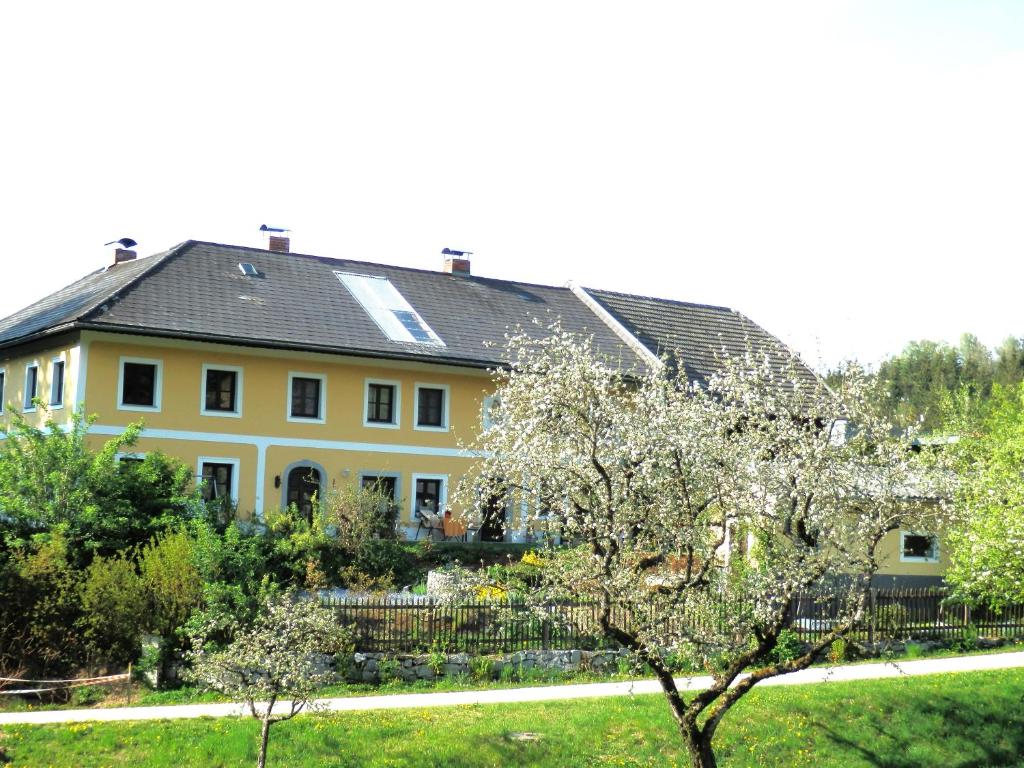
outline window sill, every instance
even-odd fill
[[[391,422],[373,422],[364,420],[363,426],[368,428],[391,429],[400,429],[400,424]]]
[[[237,411],[223,411],[202,409],[199,415],[206,416],[229,418],[241,418],[242,413]]]
[[[940,558],[936,557],[917,557],[901,555],[900,560],[901,563],[917,563],[936,564],[940,562]]]
[[[161,408],[155,405],[151,406],[126,404],[117,404],[117,410],[125,411],[144,412],[160,412]]]
[[[416,425],[413,430],[420,431],[433,432],[444,433],[449,432],[449,426],[446,425],[442,426]]]

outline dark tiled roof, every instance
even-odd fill
[[[121,291],[135,280],[173,253],[175,248],[157,255],[121,264],[94,272],[14,314],[0,320],[0,345],[59,328],[77,320]]]
[[[742,314],[725,307],[697,304],[586,288],[591,296],[647,348],[659,357],[667,354],[677,365],[681,363],[691,381],[705,383],[714,372],[721,369],[721,359],[745,355],[749,350],[758,355],[767,354],[774,365],[781,369],[792,355],[783,343]],[[799,373],[808,381],[815,381],[815,374],[801,364]]]
[[[570,289],[355,261],[188,240],[165,253],[98,271],[0,322],[0,348],[13,346],[34,337],[75,327],[223,342],[486,367],[504,363],[505,333],[520,328],[540,337],[556,319],[565,330],[593,336],[597,351],[632,371],[646,370],[646,363]],[[588,289],[589,294],[656,355],[679,349],[688,377],[703,382],[717,368],[716,353],[744,354],[748,338],[754,349],[768,349],[782,361],[783,345],[743,315],[728,309]],[[335,270],[386,277],[444,342],[444,346],[391,341],[335,276]],[[251,262],[261,274],[251,277],[241,274],[240,262]]]
[[[77,320],[80,327],[146,333],[240,343],[485,366],[502,363],[505,333],[519,326],[539,334],[558,317],[566,329],[593,336],[603,354],[626,360],[629,367],[637,366],[636,355],[567,289],[361,262],[190,241],[162,255],[92,275],[14,316],[26,318],[23,323],[0,322],[0,345],[53,323]],[[445,346],[390,341],[333,273],[337,270],[387,277],[444,342]],[[251,262],[261,272],[259,277],[244,277],[238,263]],[[36,313],[51,304],[65,304],[61,312]],[[129,284],[128,269],[136,276],[145,267],[145,279]],[[113,280],[123,268],[125,280]]]

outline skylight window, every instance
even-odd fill
[[[258,276],[259,274],[258,269],[251,263],[247,262],[243,262],[238,265],[240,270],[244,275],[249,276]]]
[[[408,342],[445,346],[439,336],[430,328],[389,280],[384,277],[334,271],[337,277],[391,341]]]

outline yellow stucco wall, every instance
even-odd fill
[[[65,422],[70,416],[76,404],[80,350],[78,338],[66,338],[27,352],[19,349],[15,355],[0,353],[0,372],[4,372],[4,387],[0,417],[0,426],[8,424],[13,410],[23,412],[30,424],[41,427],[48,414],[59,423]],[[27,367],[37,365],[38,371],[36,395],[47,405],[46,409],[26,408]],[[55,360],[64,360],[63,405],[55,405],[51,403],[52,386],[54,379]]]
[[[939,577],[943,575],[949,566],[948,553],[940,534],[938,545],[938,562],[909,561],[901,559],[901,531],[890,531],[879,544],[877,550],[880,566],[878,572],[878,576],[890,576],[894,575]],[[928,533],[925,531],[912,531],[916,533]]]
[[[479,427],[481,402],[491,386],[486,372],[432,365],[370,361],[315,354],[275,353],[238,347],[85,333],[87,348],[86,409],[99,417],[94,428],[98,441],[141,419],[147,428],[137,447],[140,453],[158,448],[183,460],[197,472],[200,457],[238,460],[239,474],[237,497],[240,517],[282,506],[287,479],[286,470],[294,464],[311,464],[322,468],[328,488],[357,483],[361,474],[398,473],[403,525],[410,525],[414,474],[445,476],[448,496],[471,465],[459,448],[459,440],[471,441]],[[118,381],[123,358],[160,361],[160,409],[127,411],[118,404]],[[236,416],[203,414],[204,365],[238,367],[241,378],[240,413]],[[289,420],[289,373],[324,375],[325,415],[323,423],[299,423]],[[380,427],[363,425],[367,379],[393,382],[400,392],[398,427]],[[448,431],[418,430],[414,425],[415,385],[443,385],[448,391]]]

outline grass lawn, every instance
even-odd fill
[[[942,767],[1018,766],[1024,764],[1024,670],[995,671],[755,690],[725,718],[717,743],[721,766]],[[629,698],[303,716],[273,728],[268,763],[272,766],[609,766],[685,766],[686,759],[661,696]],[[258,725],[254,720],[226,719],[3,727],[0,743],[14,766],[247,766],[254,763]]]

